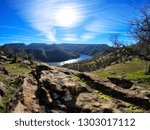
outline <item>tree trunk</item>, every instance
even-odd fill
[[[150,73],[150,64],[147,60],[146,62],[145,73],[147,75],[149,75]]]
[[[147,74],[150,75],[150,65],[149,63],[148,68]]]
[[[147,61],[145,61],[145,75],[147,72],[147,65],[148,67]]]
[[[14,53],[11,63],[12,64],[17,62],[17,58],[15,54]]]

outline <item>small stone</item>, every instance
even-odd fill
[[[35,113],[39,113],[39,111],[36,107],[35,109],[33,109],[34,114]]]
[[[96,102],[92,105],[95,107],[99,107],[100,105],[100,103]]]
[[[34,99],[35,101],[36,97],[35,94],[34,96],[33,94],[32,99]]]

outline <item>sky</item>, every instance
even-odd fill
[[[115,34],[119,35],[120,41],[124,41],[130,43],[134,40],[128,35],[129,29],[129,21],[139,16],[139,9],[148,4],[150,4],[150,0],[0,0],[0,44],[11,43],[27,43],[25,44],[34,43],[46,43],[50,44],[55,43],[76,43],[81,44],[85,43],[92,44],[111,44],[109,40],[111,36]]]

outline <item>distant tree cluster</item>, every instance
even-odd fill
[[[94,57],[90,60],[85,61],[77,63],[69,64],[64,65],[63,67],[64,67],[75,70],[83,72],[88,72],[103,68],[104,68],[113,64],[121,63],[126,61],[129,60],[133,59],[133,56],[130,56],[126,54],[123,54],[119,51],[121,50],[116,50],[116,51],[106,55],[102,56],[96,56]]]

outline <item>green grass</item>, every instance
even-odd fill
[[[144,110],[142,107],[133,105],[129,105],[131,106],[128,106],[128,110]]]
[[[97,87],[93,86],[93,85],[90,81],[86,81],[82,79],[77,75],[74,75],[73,79],[79,81],[83,83],[91,86],[94,90],[94,92],[98,94],[100,98],[105,100],[110,101],[110,98],[109,97],[98,90],[94,89]]]
[[[1,72],[0,74],[0,79],[2,79],[0,80],[5,79],[5,74],[4,76]]]
[[[24,65],[19,63],[14,63],[16,64],[7,64],[5,67],[7,71],[18,76],[21,75],[21,76],[24,75],[28,74],[32,69]]]
[[[97,90],[93,91],[97,93],[98,93],[99,97],[105,100],[110,101],[110,98],[108,96]]]
[[[5,62],[4,66],[5,68],[8,72],[9,73],[11,74],[9,75],[7,75],[0,73],[0,81],[2,81],[5,85],[5,87],[6,91],[4,96],[1,102],[0,103],[0,112],[5,112],[5,111],[7,107],[7,103],[8,105],[9,100],[14,93],[15,93],[17,89],[21,87],[22,82],[18,79],[20,79],[19,76],[26,76],[30,71],[31,73],[32,68],[29,66],[23,65],[25,64],[18,63],[10,64],[10,62]],[[32,67],[36,66],[35,63]],[[10,76],[13,75],[15,76]]]
[[[137,81],[141,81],[143,85],[150,85],[150,75],[146,75],[144,74],[145,70],[145,62],[138,59],[133,59],[135,60],[124,62],[126,63],[123,63],[112,65],[103,69],[97,70],[93,72],[91,72],[98,76],[103,77],[114,77],[121,76],[126,77],[131,80]]]
[[[7,95],[7,97],[6,95],[0,104],[0,113],[4,112],[6,110],[7,104],[9,100],[10,95]]]
[[[83,81],[76,75],[74,75],[73,78],[74,80],[79,81]]]

